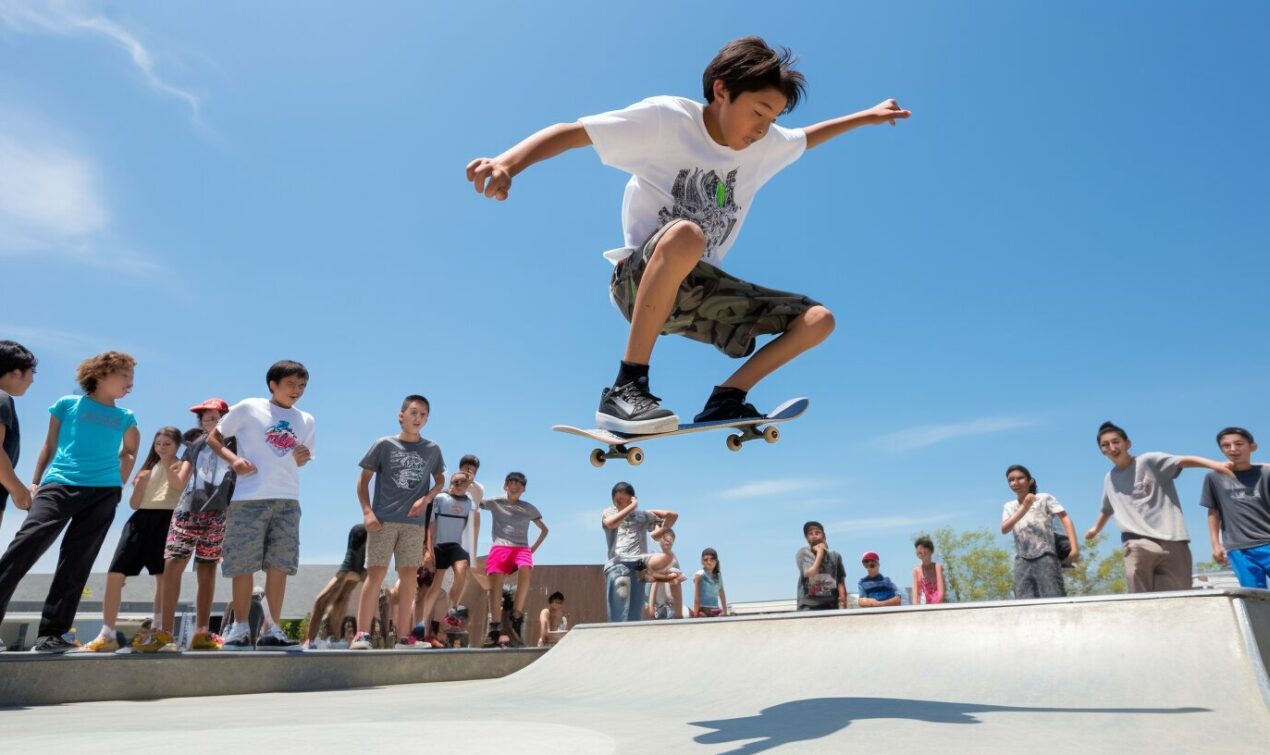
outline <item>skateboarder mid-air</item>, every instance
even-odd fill
[[[712,345],[732,358],[750,358],[712,393],[694,421],[735,420],[763,415],[747,401],[748,390],[773,371],[824,340],[835,327],[830,310],[804,295],[765,289],[722,272],[721,266],[761,186],[805,151],[857,127],[894,122],[911,116],[891,98],[870,109],[795,130],[775,125],[778,116],[792,111],[804,94],[804,76],[792,68],[794,60],[789,50],[776,51],[756,36],[730,41],[707,66],[703,76],[704,104],[682,97],[655,96],[626,108],[544,128],[497,157],[472,160],[466,176],[483,196],[505,201],[515,176],[532,165],[570,149],[593,145],[604,163],[633,174],[625,192],[622,211],[625,248],[605,254],[617,266],[610,283],[611,298],[632,325],[614,385],[604,390],[595,418],[600,429],[642,434],[674,431],[680,420],[651,393],[648,375],[651,355],[658,333],[674,333]],[[778,336],[755,352],[757,336],[770,334]]]

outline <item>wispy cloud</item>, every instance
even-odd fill
[[[90,334],[74,333],[51,328],[16,325],[8,322],[0,322],[0,338],[17,340],[38,354],[52,352],[68,358],[79,359],[91,354],[119,347],[118,338],[97,336]],[[136,349],[132,350],[133,355],[137,356]]]
[[[152,274],[161,268],[155,262],[112,241],[109,233],[111,218],[100,184],[99,172],[91,160],[45,135],[37,137],[24,137],[0,130],[0,232],[0,257],[33,255],[54,256],[97,267],[133,274]],[[0,122],[12,123],[21,120],[0,110]]]
[[[919,426],[884,435],[874,439],[873,444],[894,451],[907,451],[927,447],[955,438],[993,433],[1037,425],[1036,420],[1022,417],[989,417],[958,423]]]
[[[150,88],[164,95],[176,98],[188,105],[195,123],[201,123],[201,111],[200,98],[191,92],[169,83],[158,75],[154,57],[135,34],[113,21],[99,14],[85,10],[79,4],[67,2],[32,2],[28,0],[0,0],[0,22],[17,32],[53,34],[63,36],[89,35],[103,38],[124,51]]]
[[[717,494],[720,498],[733,499],[763,497],[778,494],[790,494],[822,489],[838,484],[840,482],[829,479],[794,477],[754,481],[736,486],[725,490]]]
[[[830,524],[826,526],[827,532],[872,532],[904,528],[920,528],[948,521],[961,516],[967,512],[962,511],[933,513],[921,515],[899,515],[875,517],[866,517],[844,520]]]

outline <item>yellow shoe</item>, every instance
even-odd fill
[[[219,637],[209,631],[200,631],[195,634],[191,641],[190,649],[197,651],[218,651],[222,649],[222,643]]]
[[[131,646],[134,651],[142,653],[153,653],[159,651],[169,644],[174,644],[174,639],[171,634],[162,630],[153,630],[143,627],[131,641]]]
[[[113,635],[109,636],[99,636],[93,640],[69,652],[78,653],[112,653],[118,650],[119,646]]]

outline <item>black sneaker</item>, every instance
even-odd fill
[[[256,646],[256,650],[290,650],[295,648],[299,645],[298,641],[293,640],[287,637],[280,628],[275,624],[261,634],[257,641]]]
[[[514,635],[518,638],[523,638],[524,613],[519,614],[513,614],[511,622]]]
[[[712,395],[701,412],[694,417],[694,422],[731,421],[758,418],[766,416],[749,403],[730,395],[719,397]]]
[[[482,647],[487,648],[491,648],[498,647],[499,643],[499,638],[501,634],[501,629],[498,624],[491,623],[486,640]]]
[[[40,636],[37,639],[30,652],[41,654],[63,654],[76,648],[76,645],[67,641],[59,636]]]
[[[597,427],[627,434],[649,434],[675,431],[679,426],[678,416],[660,406],[660,399],[649,392],[647,378],[643,378],[615,387],[604,389],[596,416]]]

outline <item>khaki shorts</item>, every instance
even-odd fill
[[[426,528],[420,524],[412,524],[388,522],[383,524],[378,532],[367,532],[367,558],[366,563],[368,567],[387,567],[391,561],[395,561],[395,568],[400,569],[408,568],[416,569],[421,565],[425,540]]]
[[[698,263],[681,284],[673,308],[662,333],[679,335],[714,346],[729,357],[738,358],[749,356],[755,349],[757,336],[784,333],[796,318],[819,303],[803,295],[769,289],[745,281],[703,261]],[[662,235],[678,221],[671,221],[650,236],[640,249],[617,265],[611,281],[610,292],[614,303],[625,318],[631,320],[637,292],[646,265]]]

